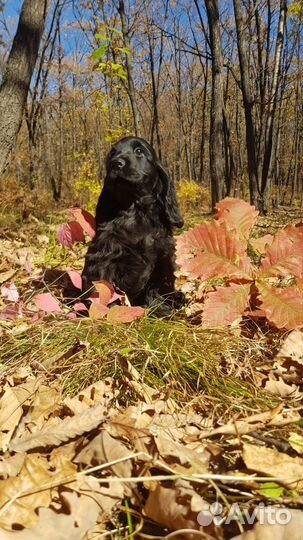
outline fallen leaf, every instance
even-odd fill
[[[279,380],[268,380],[265,385],[265,390],[275,395],[280,395],[278,396],[284,397],[292,395],[294,397],[295,392],[296,393],[300,391],[296,385],[292,385],[286,384],[280,377]]]
[[[211,431],[201,433],[200,438],[203,438],[221,434],[224,435],[235,435],[248,433],[254,431],[267,425],[274,426],[280,426],[285,425],[299,421],[301,417],[298,411],[286,410],[281,410],[283,405],[280,405],[272,410],[243,418],[238,418],[231,422],[230,422]]]
[[[113,437],[105,430],[104,430],[91,441],[81,451],[74,459],[75,463],[81,463],[90,466],[98,464],[103,464],[122,459],[124,460],[119,463],[117,463],[106,468],[106,471],[110,471],[114,475],[123,478],[130,478],[133,474],[133,463],[131,459],[133,454],[119,439]],[[123,482],[124,496],[131,496],[133,491],[133,484]],[[130,459],[125,459],[129,457]]]
[[[115,292],[113,287],[111,284],[104,280],[99,280],[101,281],[93,282],[93,284],[97,291],[99,296],[99,301],[101,305],[107,306],[110,302]]]
[[[93,320],[99,320],[105,318],[109,312],[109,308],[104,305],[97,303],[93,302],[90,307],[89,310],[89,317]]]
[[[42,293],[40,294],[39,294],[34,297],[34,301],[38,309],[42,310],[46,312],[55,313],[62,312],[62,309],[58,301],[52,294],[48,293]]]
[[[24,464],[25,459],[26,455],[25,453],[20,453],[13,455],[7,455],[1,456],[0,461],[0,476],[4,479],[17,476]]]
[[[139,318],[143,317],[145,311],[142,307],[136,306],[130,306],[132,307],[124,306],[113,306],[109,311],[107,316],[107,320],[113,323],[126,323],[131,322]]]
[[[33,397],[33,395],[39,384],[35,378],[31,381],[20,386],[12,387],[7,384],[4,388],[3,394],[0,400],[0,446],[2,450],[6,450],[9,442],[23,414],[23,406],[28,405],[28,400]]]
[[[39,507],[48,506],[51,500],[50,489],[41,490],[41,486],[48,483],[54,478],[54,474],[49,471],[49,465],[46,459],[36,454],[27,456],[19,475],[0,482],[0,506],[2,511],[0,517],[0,527],[10,530],[17,525],[22,526],[27,528],[34,527],[37,521],[37,516],[36,509]],[[30,492],[34,489],[34,493],[30,493],[26,496],[26,492]],[[20,497],[15,500],[16,495]]]
[[[118,483],[109,483],[108,487],[100,487],[97,479],[87,476],[69,484],[68,489],[60,491],[60,498],[57,498],[57,506],[46,508],[40,507],[36,517],[36,523],[33,528],[10,532],[1,530],[0,535],[1,540],[48,540],[52,539],[61,540],[66,540],[68,530],[68,540],[83,540],[88,532],[94,527],[101,513],[110,514],[115,506],[123,497],[123,493],[122,486]],[[71,487],[76,491],[71,491]]]
[[[2,286],[1,289],[1,293],[4,298],[7,298],[8,301],[13,302],[17,302],[19,299],[19,294],[16,285],[13,283],[6,283],[8,284]]]
[[[72,284],[78,289],[82,290],[82,277],[80,273],[75,270],[71,269],[68,269],[67,272],[68,275],[71,280]]]
[[[189,448],[185,445],[177,442],[161,432],[155,438],[155,443],[160,455],[172,469],[185,474],[202,474],[208,472],[209,466],[210,455],[208,451],[204,449],[203,452],[198,452]]]
[[[175,480],[172,487],[165,487],[158,483],[153,491],[150,491],[144,508],[144,513],[147,517],[160,524],[173,530],[186,529],[200,530],[200,526],[197,519],[199,512],[202,511],[206,503],[187,480]]]
[[[103,423],[105,419],[106,407],[102,404],[98,404],[87,409],[73,417],[56,421],[56,423],[49,421],[45,424],[43,428],[37,432],[15,439],[11,440],[10,449],[17,452],[23,452],[37,447],[56,446],[77,436],[90,431]]]
[[[286,454],[273,449],[264,447],[247,444],[243,445],[242,457],[247,468],[267,476],[271,476],[285,485],[292,489],[303,489],[303,460],[299,457],[291,457]]]
[[[4,283],[8,281],[16,274],[16,270],[13,268],[10,269],[4,272],[0,272],[0,284]]]
[[[291,358],[293,361],[303,365],[303,332],[297,329],[296,329],[289,333],[289,334],[285,339],[283,343],[275,357],[274,360],[278,360],[280,358]]]

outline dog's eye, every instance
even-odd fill
[[[137,147],[136,147],[134,151],[136,155],[140,156],[144,154],[143,149],[143,148],[139,146]]]

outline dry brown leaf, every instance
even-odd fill
[[[34,400],[32,404],[30,416],[31,421],[41,427],[43,425],[44,421],[50,414],[54,412],[59,402],[60,397],[59,393],[55,388],[44,385],[41,385],[35,395]]]
[[[291,332],[286,338],[283,343],[279,351],[273,360],[277,360],[283,358],[290,358],[294,361],[300,364],[303,364],[303,332],[296,329]]]
[[[63,442],[88,432],[95,428],[106,419],[107,410],[103,404],[97,404],[70,418],[54,422],[52,419],[45,424],[44,428],[37,432],[17,439],[11,440],[10,449],[18,452],[40,447],[53,446],[57,446]]]
[[[109,378],[105,378],[103,381],[99,381],[82,390],[79,394],[72,398],[66,397],[63,402],[75,415],[79,413],[91,406],[96,404],[96,402],[101,403],[101,402],[105,405],[118,396],[118,390],[113,387],[113,380]]]
[[[2,284],[6,282],[11,280],[11,279],[17,271],[16,269],[12,269],[12,268],[4,272],[0,272],[0,284]]]
[[[279,509],[284,512],[283,516],[286,516],[285,511],[289,512],[290,522],[283,524],[278,524],[260,523],[256,523],[252,529],[234,537],[230,540],[298,540],[302,540],[303,522],[303,512],[300,510],[288,509]]]
[[[151,442],[153,438],[150,432],[146,429],[139,429],[134,426],[130,423],[125,423],[118,421],[116,423],[116,416],[110,423],[106,424],[106,430],[114,437],[122,437],[127,439],[132,447],[133,447],[135,452],[141,452],[149,454],[149,449]]]
[[[3,394],[0,400],[0,448],[5,451],[18,424],[23,413],[23,405],[29,404],[42,381],[38,378],[27,381],[29,382],[12,387],[8,384],[5,385],[3,389]]]
[[[27,528],[35,526],[37,519],[36,508],[49,506],[51,500],[50,489],[41,490],[41,486],[53,480],[54,474],[49,471],[49,465],[46,459],[38,455],[28,455],[19,475],[0,482],[0,506],[1,510],[0,521],[0,527],[11,531],[13,524],[17,524]],[[14,497],[35,489],[35,493],[22,496],[14,501]],[[12,504],[7,504],[12,500]]]
[[[84,493],[65,491],[60,494],[65,505],[62,512],[52,508],[40,508],[34,528],[28,529],[21,531],[7,532],[1,529],[0,534],[1,540],[54,540],[81,540],[86,533],[95,526],[100,512],[111,512],[114,506],[121,498],[121,487],[117,484],[112,484],[107,488],[99,488],[99,493],[95,493],[94,479],[88,478],[82,479],[74,487],[79,490],[82,489]]]
[[[286,454],[269,448],[247,444],[244,444],[242,453],[242,457],[247,468],[267,476],[272,476],[280,480],[284,484],[294,489],[298,489],[299,490],[303,488],[303,460],[299,457],[291,457]]]
[[[108,482],[108,485],[100,485],[98,481],[95,477],[83,475],[82,477],[78,476],[77,481],[69,486],[74,489],[79,493],[93,498],[99,505],[100,512],[108,514],[112,511],[114,506],[118,503],[125,497],[124,482]]]
[[[286,384],[280,377],[279,380],[273,380],[271,379],[266,382],[265,386],[265,390],[266,390],[272,394],[282,396],[280,397],[285,397],[289,396],[294,397],[294,398],[299,396],[300,394],[299,388],[295,385],[292,385]]]
[[[133,453],[129,451],[125,445],[120,441],[110,436],[107,431],[102,431],[79,453],[75,459],[75,463],[82,463],[91,466],[91,465],[104,464],[117,460],[132,457]],[[133,464],[131,459],[125,459],[125,460],[109,467],[106,470],[110,469],[115,476],[127,478],[132,476],[133,470]],[[130,496],[134,486],[124,483],[125,496]]]
[[[210,454],[205,449],[201,448],[202,452],[199,453],[186,447],[186,446],[176,442],[168,437],[163,433],[159,433],[157,437],[154,440],[158,450],[160,458],[165,459],[166,463],[173,469],[179,472],[190,474],[202,474],[208,472],[208,467],[210,458]]]
[[[158,483],[156,489],[149,492],[148,498],[144,508],[144,513],[147,517],[160,524],[173,530],[186,529],[185,528],[199,530],[200,527],[197,520],[198,513],[205,507],[205,502],[188,481],[179,479],[170,487],[165,487]]]
[[[7,448],[9,443],[15,429],[18,424],[23,412],[22,408],[14,390],[15,389],[8,386],[7,387],[0,401],[0,447],[4,452]]]
[[[67,475],[74,474],[76,467],[73,462],[77,449],[82,439],[77,439],[53,449],[48,458],[52,470],[56,469],[60,470],[64,469],[64,473],[67,477]]]
[[[20,453],[10,456],[1,456],[0,461],[0,476],[4,479],[10,477],[15,477],[20,471],[24,463],[25,457],[25,453]]]
[[[225,425],[208,432],[201,432],[200,439],[220,434],[225,435],[242,435],[258,429],[264,427],[264,425],[279,426],[290,424],[298,421],[301,417],[298,411],[285,409],[281,411],[283,405],[280,405],[272,410],[261,413],[244,418],[236,419],[232,422],[229,422]]]

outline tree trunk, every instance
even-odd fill
[[[140,130],[139,113],[137,105],[133,75],[133,69],[132,54],[130,51],[130,54],[126,54],[126,65],[128,80],[128,93],[131,105],[132,112],[133,116],[134,128],[136,136],[140,136]],[[118,7],[118,11],[120,16],[123,39],[124,46],[131,51],[131,45],[129,35],[129,31],[126,17],[125,10],[124,0],[119,0]]]
[[[15,143],[17,135],[21,125],[25,106],[31,79],[39,51],[39,46],[46,18],[49,0],[24,0],[15,37],[13,43],[4,72],[3,79],[0,89],[0,175],[4,170],[8,161],[9,155]]]
[[[241,86],[245,116],[246,138],[246,142],[248,169],[250,196],[250,202],[262,211],[262,205],[260,205],[258,179],[258,174],[256,154],[255,131],[253,116],[252,111],[254,102],[250,87],[249,67],[248,58],[247,44],[240,0],[233,0],[236,24],[238,50],[241,76]]]
[[[223,81],[222,74],[223,66],[220,25],[218,4],[218,0],[205,0],[210,34],[210,39],[212,58],[212,93],[211,108],[210,131],[210,171],[212,199],[212,207],[214,208],[216,203],[222,198],[223,194],[224,171],[223,154],[223,111],[224,107],[223,94]]]
[[[284,37],[286,22],[287,4],[287,0],[280,0],[280,14],[278,28],[278,32],[276,44],[273,79],[272,82],[271,93],[269,101],[269,109],[266,129],[265,148],[263,163],[261,192],[264,197],[266,192],[273,144],[273,133],[277,104],[278,90],[280,75],[282,55]]]

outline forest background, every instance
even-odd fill
[[[303,194],[302,171],[303,110],[302,41],[303,3],[271,0],[226,1],[150,0],[77,1],[69,0],[52,0],[48,6],[48,13],[18,139],[2,172],[2,207],[10,207],[17,220],[37,210],[37,200],[42,211],[54,201],[94,208],[104,173],[104,160],[111,144],[121,137],[135,133],[145,138],[153,145],[175,181],[183,207],[213,205],[227,195],[246,198],[263,212],[272,206],[301,204]],[[22,2],[18,0],[0,1],[0,71],[2,75],[16,31]]]

